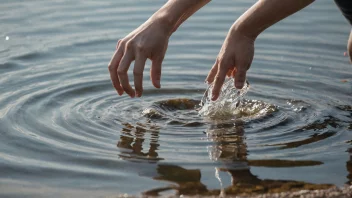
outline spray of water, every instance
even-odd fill
[[[248,91],[250,86],[247,80],[242,90],[235,88],[234,83],[234,78],[226,78],[221,90],[219,97],[216,101],[211,101],[212,92],[214,85],[213,83],[209,84],[200,103],[201,109],[199,110],[199,114],[206,117],[217,118],[224,118],[233,117],[236,109],[240,104],[241,100]]]

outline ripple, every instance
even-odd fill
[[[350,156],[352,119],[351,108],[351,83],[341,83],[341,79],[350,79],[351,73],[347,58],[343,56],[350,27],[343,22],[332,2],[319,2],[265,31],[256,42],[256,54],[248,76],[251,88],[238,107],[233,110],[231,119],[217,119],[200,116],[198,111],[200,100],[206,87],[202,83],[218,52],[229,28],[235,19],[255,1],[214,1],[191,18],[171,37],[168,52],[163,63],[162,89],[153,89],[145,73],[145,90],[142,98],[117,97],[110,83],[106,66],[118,40],[140,24],[160,6],[162,2],[138,1],[92,1],[84,3],[64,0],[53,3],[40,0],[33,2],[3,2],[0,16],[2,20],[3,38],[8,35],[12,38],[2,45],[0,51],[0,135],[0,163],[1,175],[0,182],[19,190],[18,197],[41,185],[56,192],[60,189],[64,196],[74,197],[81,192],[102,192],[98,196],[123,192],[137,195],[143,191],[147,195],[218,195],[222,192],[235,195],[246,190],[253,193],[308,188],[323,188],[330,185],[312,185],[324,181],[339,185],[351,182]],[[322,11],[328,12],[330,16],[321,16]],[[296,28],[309,24],[309,28]],[[146,71],[151,67],[147,61]]]

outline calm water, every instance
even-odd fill
[[[121,194],[138,195],[212,194],[231,193],[232,187],[244,184],[265,186],[276,182],[279,187],[288,182],[343,185],[352,181],[352,160],[348,151],[352,148],[352,66],[348,64],[348,58],[343,56],[350,27],[331,1],[317,1],[311,6],[267,30],[257,39],[255,58],[248,76],[251,87],[242,108],[238,110],[236,120],[214,120],[200,117],[196,109],[206,87],[203,82],[215,59],[230,26],[236,18],[255,2],[246,0],[233,1],[221,0],[213,1],[184,24],[172,37],[163,66],[162,89],[158,90],[152,87],[149,77],[145,77],[145,91],[142,99],[130,99],[125,96],[119,97],[111,86],[107,66],[117,41],[138,26],[163,4],[165,0],[156,1],[144,0],[116,1],[110,0],[98,1],[68,0],[46,1],[42,0],[22,1],[12,1],[0,0],[0,195],[37,197],[58,196],[112,196]]]

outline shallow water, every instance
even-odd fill
[[[230,26],[254,1],[213,1],[188,21],[172,36],[163,66],[162,89],[154,89],[146,75],[144,84],[146,89],[141,99],[131,99],[117,96],[110,83],[107,67],[117,40],[133,30],[166,1],[121,1],[66,1],[38,1],[0,1],[0,163],[0,195],[38,197],[85,196],[89,197],[118,195],[126,193],[130,195],[221,194],[238,193],[234,187],[244,185],[250,189],[251,185],[258,186],[256,192],[266,192],[282,186],[287,190],[305,187],[305,183],[341,185],[352,182],[352,97],[352,66],[348,64],[348,58],[343,56],[350,27],[331,1],[317,1],[311,6],[274,26],[261,35],[256,42],[255,58],[247,77],[252,86],[233,120],[217,120],[200,117],[196,110],[206,88],[203,82],[209,69],[213,63]]]

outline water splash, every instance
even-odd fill
[[[233,117],[235,109],[239,106],[241,100],[245,94],[246,94],[250,87],[248,81],[246,81],[244,87],[240,89],[235,88],[234,83],[234,78],[226,78],[218,98],[215,102],[211,100],[214,83],[210,84],[205,92],[200,104],[201,108],[199,114],[203,116],[215,118],[220,118]]]

